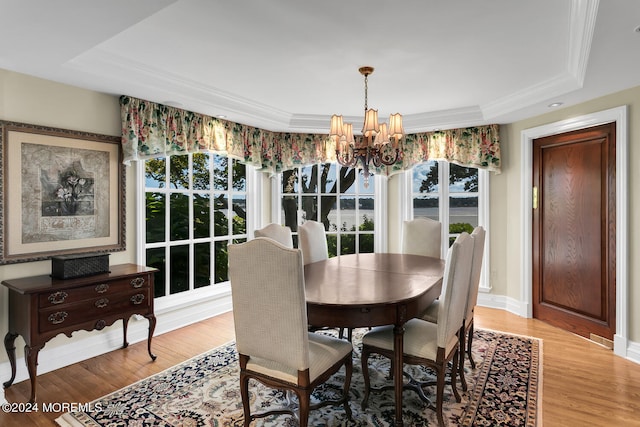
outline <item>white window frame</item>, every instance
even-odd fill
[[[388,188],[388,179],[385,179],[377,174],[369,176],[370,183],[373,179],[374,189],[373,195],[374,199],[374,252],[386,252],[387,248],[387,222],[385,218],[385,214],[387,212]],[[272,193],[271,214],[272,222],[283,224],[282,211],[281,207],[282,187],[282,173],[279,173],[273,177],[272,186]],[[339,193],[337,199],[338,204],[337,209],[340,209],[339,200],[340,202],[340,195],[346,193]],[[353,196],[357,198],[359,194],[357,187]],[[336,163],[336,167],[343,167]],[[262,223],[261,227],[267,225]]]
[[[490,277],[490,202],[490,184],[489,186],[490,173],[486,170],[478,168],[478,225],[483,226],[486,232],[482,272],[481,271],[480,292],[491,292]],[[440,201],[438,205],[439,207],[439,219],[442,224],[442,234],[441,239],[442,243],[441,254],[445,258],[449,245],[449,220],[448,211],[449,189],[449,169],[450,163],[443,160],[438,160],[438,174],[439,188],[438,193]],[[404,172],[404,180],[401,181],[401,194],[403,195],[402,212],[402,216],[403,220],[411,220],[414,218],[413,205],[413,190],[412,186],[413,174],[413,168]],[[446,203],[442,203],[443,199]]]
[[[154,302],[156,312],[177,308],[201,302],[208,298],[218,298],[231,295],[230,283],[225,281],[198,288],[192,288],[194,283],[190,283],[190,290],[155,298]],[[136,263],[146,266],[146,199],[145,195],[147,190],[146,185],[144,161],[135,161],[136,187],[138,196],[136,200]],[[247,203],[246,234],[247,241],[251,238],[259,214],[261,195],[261,188],[259,184],[259,172],[252,166],[246,165],[245,175]],[[191,227],[189,231],[190,255],[193,250],[193,231]],[[194,195],[193,186],[190,184],[190,190],[185,190],[185,194]],[[194,266],[189,265],[189,275],[193,278]],[[166,185],[164,189],[158,189],[160,193],[167,190]],[[211,257],[211,264],[215,263],[215,258]],[[184,244],[185,240],[181,240],[180,245]],[[167,214],[164,220],[169,221]],[[189,210],[193,210],[191,204]],[[211,265],[211,271],[215,271]],[[192,180],[191,172],[189,179]],[[212,245],[215,240],[211,239]],[[213,214],[210,219],[213,221]],[[213,194],[214,190],[209,191]],[[213,230],[213,224],[210,229]]]

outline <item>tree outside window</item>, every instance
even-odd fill
[[[336,164],[327,163],[297,168],[282,172],[280,194],[282,223],[291,228],[297,243],[297,226],[309,220],[321,222],[326,230],[330,257],[344,254],[374,252],[374,241],[375,183],[365,189],[363,173],[355,169],[343,167]]]
[[[245,165],[235,160],[209,153],[195,153],[145,161],[145,195],[146,201],[145,234],[146,264],[159,270],[155,277],[155,297],[171,295],[227,281],[227,244],[246,241],[247,194]]]

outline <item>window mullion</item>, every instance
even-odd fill
[[[215,264],[215,237],[214,239],[215,230],[214,187],[215,179],[214,155],[210,153],[207,153],[208,159],[208,170],[209,174],[208,193],[208,198],[209,202],[208,206],[209,214],[209,237],[208,235],[210,261],[209,272],[210,272],[209,279],[210,286],[211,285],[215,284],[216,271]]]
[[[195,201],[194,197],[193,163],[193,154],[189,154],[188,157],[188,214],[188,263],[189,267],[188,270],[188,289],[192,291],[195,287],[195,272],[194,263],[195,257],[194,236],[195,238],[194,229],[194,203]]]
[[[142,191],[137,193],[142,195],[142,197],[136,197],[136,222],[139,226],[136,229],[136,259],[138,264],[146,265],[146,194],[147,192],[145,174],[145,161],[137,161],[135,164],[135,169],[137,177],[137,182],[141,183]]]
[[[171,251],[170,228],[171,205],[170,170],[169,156],[164,158],[165,166],[165,190],[164,194],[165,200],[165,242],[168,242],[165,246],[165,283],[163,284],[165,289],[164,295],[170,295],[171,260]]]
[[[387,252],[388,248],[388,240],[389,228],[387,219],[389,210],[388,207],[388,178],[383,180],[380,176],[373,177],[375,181],[374,204],[374,252]]]

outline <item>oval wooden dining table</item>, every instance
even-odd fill
[[[445,264],[443,259],[414,255],[389,253],[348,254],[305,265],[304,273],[309,324],[314,326],[343,328],[370,327],[384,325],[394,325],[394,356],[395,426],[403,426],[402,414],[403,366],[402,362],[404,325],[409,319],[417,317],[440,295]]]

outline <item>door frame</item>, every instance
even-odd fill
[[[521,134],[521,228],[522,253],[521,266],[521,298],[526,310],[526,317],[531,318],[533,309],[532,298],[532,191],[533,139],[571,131],[616,121],[616,298],[616,331],[614,335],[614,354],[627,358],[628,330],[628,311],[626,303],[628,299],[628,175],[628,140],[627,105],[523,130]]]

